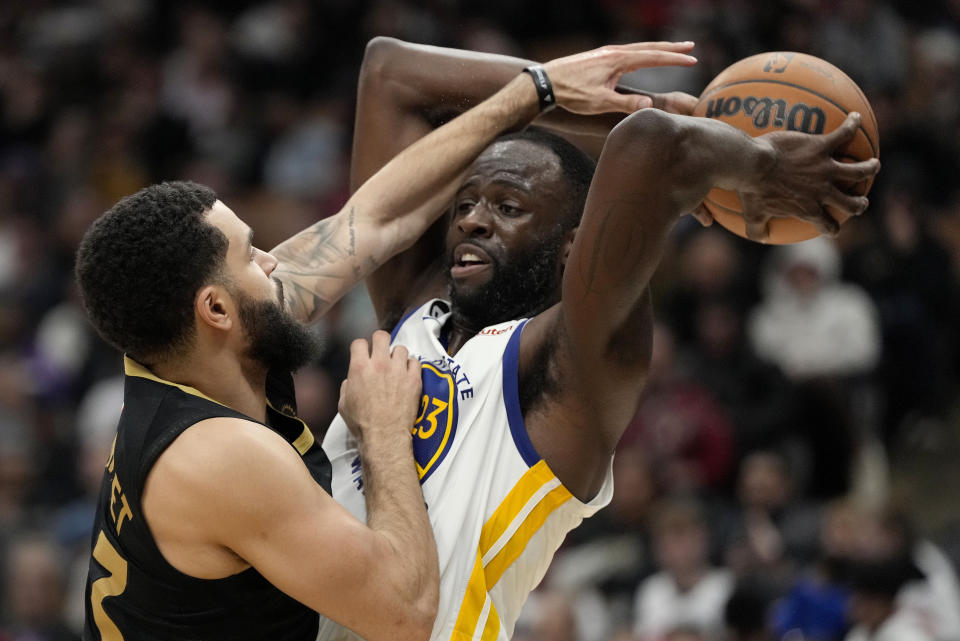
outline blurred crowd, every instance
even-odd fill
[[[883,166],[865,215],[846,224],[839,238],[770,249],[684,219],[652,287],[658,318],[649,381],[616,458],[614,503],[570,535],[521,618],[515,637],[527,641],[830,641],[960,641],[960,501],[950,496],[960,432],[960,1],[955,0],[551,0],[241,0],[230,2],[138,0],[0,2],[0,641],[55,641],[78,638],[96,492],[122,404],[121,359],[88,328],[72,279],[73,253],[88,223],[119,198],[153,182],[183,177],[207,184],[256,230],[258,245],[267,249],[345,202],[356,78],[365,43],[376,35],[545,60],[608,42],[694,39],[697,68],[637,72],[629,80],[641,88],[697,93],[723,68],[746,55],[771,50],[803,51],[829,59],[859,83],[877,112]],[[333,415],[350,339],[373,330],[372,311],[362,289],[337,306],[316,329],[326,338],[323,358],[297,375],[300,412],[319,434]]]

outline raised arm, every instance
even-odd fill
[[[566,485],[578,496],[589,497],[598,489],[613,449],[633,414],[650,358],[652,317],[647,286],[663,252],[669,231],[680,216],[694,208],[714,185],[735,190],[742,196],[751,236],[762,240],[770,217],[798,215],[817,224],[822,232],[836,233],[838,226],[822,209],[827,204],[856,215],[865,210],[867,198],[844,194],[835,185],[847,179],[859,180],[876,173],[880,165],[874,160],[847,165],[832,158],[835,151],[853,137],[859,118],[851,115],[836,131],[820,137],[791,132],[752,138],[729,126],[713,120],[672,115],[648,108],[627,118],[609,135],[593,180],[582,219],[564,272],[562,302],[529,322],[521,343],[521,382],[533,375],[545,346],[551,346],[550,376],[559,384],[557,402],[542,403],[527,421],[534,444]]]
[[[381,326],[391,327],[405,307],[414,303],[411,287],[440,254],[437,233],[424,232],[439,218],[453,194],[458,176],[495,136],[528,124],[539,114],[532,79],[519,71],[531,61],[410,44],[380,37],[369,44],[360,75],[351,182],[354,195],[340,214],[325,220],[278,246],[272,253],[282,261],[275,274],[284,281],[288,305],[303,319],[313,319],[361,278],[377,270],[368,285]],[[650,103],[649,97],[617,94],[612,90],[622,73],[644,66],[693,63],[694,59],[682,54],[693,46],[689,43],[646,43],[610,47],[546,63],[560,105],[582,114],[629,113]],[[423,235],[425,240],[399,258],[383,264],[392,256],[408,248]],[[419,283],[420,291],[430,291],[430,283]]]

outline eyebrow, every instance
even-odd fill
[[[525,181],[507,178],[493,178],[490,183],[530,194],[531,190],[529,184]],[[457,191],[458,196],[464,191],[470,188],[475,188],[479,180],[471,178],[461,185]]]
[[[504,178],[494,178],[491,182],[495,184],[500,185],[528,193],[531,191],[528,182]]]
[[[248,232],[248,235],[246,248],[249,249],[253,247],[254,232],[252,228],[250,228]]]

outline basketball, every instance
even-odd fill
[[[876,118],[867,99],[857,85],[837,67],[815,56],[792,52],[768,52],[751,56],[733,64],[720,73],[703,91],[692,115],[721,120],[755,137],[778,130],[790,130],[818,134],[830,132],[841,124],[850,111],[861,113],[860,126],[854,138],[838,155],[838,159],[849,162],[862,161],[879,155],[878,128]],[[736,234],[746,238],[745,223],[740,214],[742,210],[737,193],[715,187],[705,198],[704,204],[719,224]],[[786,244],[807,240],[820,234],[811,223],[791,218],[775,218],[770,221],[768,244]],[[872,179],[843,187],[846,192],[864,196],[872,185]],[[848,216],[828,207],[828,212],[842,225]]]

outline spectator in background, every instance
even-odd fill
[[[711,567],[708,556],[709,532],[701,506],[691,499],[672,499],[661,505],[652,525],[653,544],[660,571],[641,582],[636,593],[634,613],[634,631],[640,641],[662,641],[669,632],[683,626],[692,627],[708,637],[719,633],[723,628],[723,609],[733,588],[733,578],[729,570]]]
[[[84,492],[81,496],[59,508],[52,515],[50,530],[64,553],[67,591],[64,606],[65,621],[78,635],[83,628],[84,612],[84,588],[89,565],[89,548],[96,509],[96,500],[103,477],[103,469],[107,462],[115,437],[123,403],[123,377],[104,378],[91,387],[84,396],[78,408],[76,424],[78,438],[77,469],[78,481]]]
[[[613,461],[614,491],[610,504],[596,515],[569,533],[549,570],[545,581],[550,587],[571,590],[596,589],[602,594],[608,605],[608,614],[611,629],[629,628],[632,624],[634,595],[639,582],[653,571],[653,561],[648,527],[659,494],[648,452],[639,445],[619,447]]]
[[[877,89],[901,86],[907,80],[908,66],[908,55],[905,26],[902,19],[885,0],[845,0],[841,2],[823,5],[826,14],[816,38],[814,53],[830,61],[842,69],[868,93]]]
[[[854,567],[851,578],[852,590],[850,617],[855,626],[846,637],[844,641],[935,641],[913,617],[897,605],[897,594],[910,581],[922,578],[922,573],[907,559],[901,556],[891,556],[862,562]]]
[[[730,298],[719,296],[701,299],[694,314],[694,338],[684,357],[684,371],[693,372],[695,377],[725,409],[729,416],[733,430],[735,449],[739,453],[782,446],[789,438],[790,423],[793,413],[791,390],[786,380],[777,367],[757,357],[744,334],[742,305]]]
[[[28,488],[33,476],[33,455],[28,423],[25,416],[19,415],[11,407],[0,400],[0,577],[7,575],[8,558],[4,552],[12,542],[12,535],[25,518],[29,505],[26,500]],[[9,596],[6,583],[0,582],[0,604],[4,603]],[[4,383],[2,363],[0,364],[0,383]],[[4,614],[0,606],[0,617]],[[0,619],[0,629],[2,629],[2,617]],[[0,392],[0,399],[4,395]],[[0,390],[4,387],[0,384]]]
[[[864,512],[849,502],[835,501],[827,509],[820,526],[819,541],[820,547],[817,559],[800,572],[788,592],[774,607],[772,615],[772,627],[775,638],[791,638],[785,635],[802,635],[795,638],[811,641],[840,641],[847,630],[847,611],[849,599],[849,592],[846,586],[852,561],[858,553],[861,540],[861,534],[866,522]]]
[[[916,622],[936,641],[960,641],[960,585],[955,568],[940,547],[928,539],[917,535],[911,519],[901,510],[889,507],[870,515],[863,533],[863,541],[860,547],[861,560],[869,564],[881,564],[875,570],[880,573],[880,579],[896,580],[903,584],[894,594],[896,611]]]
[[[773,597],[765,585],[753,582],[739,582],[728,600],[724,609],[724,620],[726,627],[728,641],[773,641],[769,629],[769,612]]]
[[[708,641],[709,637],[706,637],[702,631],[695,627],[685,626],[680,626],[668,632],[664,637],[664,641]]]
[[[64,584],[65,580],[62,550],[51,540],[38,531],[24,534],[9,547],[9,560],[5,581],[9,607],[9,619],[5,631],[12,641],[76,641],[80,638],[68,628],[63,619]]]
[[[880,357],[881,344],[876,308],[861,287],[839,281],[841,257],[832,241],[821,236],[805,242],[778,247],[771,254],[765,277],[765,297],[751,313],[748,333],[757,355],[777,365],[793,383],[797,413],[794,417],[796,429],[808,448],[811,467],[808,473],[810,494],[818,498],[831,498],[845,493],[849,488],[856,436],[864,417],[852,413],[852,389],[869,391],[868,380]]]
[[[816,378],[845,377],[869,374],[878,362],[880,355],[880,340],[876,308],[860,286],[839,281],[842,258],[831,240],[821,236],[808,241],[776,248],[772,254],[766,277],[764,299],[752,312],[749,327],[749,335],[757,354],[778,365],[791,381],[802,381]]]
[[[743,252],[754,249],[743,244],[738,246],[736,238],[724,230],[711,227],[692,230],[678,252],[677,281],[667,290],[662,308],[678,339],[683,343],[696,340],[698,332],[698,312],[705,303],[724,299],[741,308],[755,297],[751,293],[749,265],[744,259]]]
[[[734,457],[732,429],[724,410],[701,385],[680,370],[673,331],[661,323],[654,323],[653,349],[645,386],[633,421],[627,428],[621,441],[623,445],[637,445],[646,449],[657,479],[667,492],[697,492],[722,489],[727,481]]]
[[[915,119],[923,118],[934,131],[944,127],[956,126],[960,111],[957,99],[960,94],[960,35],[955,24],[942,23],[935,27],[926,29],[916,35],[913,48],[911,83],[905,98],[907,109]]]
[[[850,278],[864,287],[877,305],[883,335],[883,358],[878,371],[878,382],[884,404],[882,430],[887,447],[894,447],[914,428],[931,419],[942,420],[949,408],[951,371],[957,368],[951,361],[951,334],[960,312],[960,287],[952,269],[950,254],[937,237],[930,234],[923,218],[925,208],[910,188],[912,171],[889,179],[878,209],[872,219],[874,232],[851,251],[847,266]]]
[[[799,500],[787,460],[781,455],[772,451],[757,451],[748,455],[742,462],[736,488],[736,503],[722,527],[723,548],[726,565],[739,575],[756,578],[775,594],[784,592],[792,580],[797,564],[810,562],[816,549],[819,523],[819,514]]]
[[[533,593],[525,605],[512,637],[513,641],[606,641],[611,638],[604,602],[595,592],[581,591],[574,592],[566,589],[546,588],[542,587]]]

